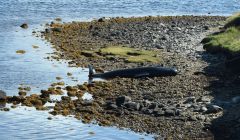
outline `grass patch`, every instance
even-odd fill
[[[227,22],[224,27],[226,28],[233,27],[238,27],[239,29],[240,25],[240,13],[237,13],[233,15],[227,19]]]
[[[204,43],[204,49],[211,53],[218,53],[218,52],[222,53],[226,53],[227,55],[234,56],[239,54],[240,52],[240,14],[237,14],[230,17],[227,19],[227,22],[224,27],[225,27],[225,30],[221,32],[210,35],[207,37],[203,39],[202,43]]]
[[[217,52],[222,52],[226,51],[230,53],[239,53],[240,51],[240,30],[235,27],[229,27],[225,32],[217,34],[218,35],[211,35],[204,40],[210,40],[204,45],[204,49],[205,49],[210,52],[216,53]]]
[[[120,46],[111,46],[100,49],[99,52],[100,54],[106,56],[107,58],[110,57],[117,57],[122,58],[126,60],[126,62],[131,62],[135,63],[144,62],[151,62],[156,63],[160,61],[160,60],[157,56],[158,53],[155,51],[144,50],[140,50],[132,48]]]

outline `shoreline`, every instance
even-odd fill
[[[216,30],[216,26],[222,26],[215,20],[225,20],[225,17],[197,16],[177,16],[155,17],[150,16],[148,17],[126,18],[114,18],[106,19],[102,18],[89,22],[76,22],[59,25],[49,25],[55,29],[61,29],[61,31],[52,31],[44,34],[47,40],[50,39],[58,52],[60,57],[56,59],[64,59],[73,60],[69,65],[86,66],[89,62],[99,71],[133,67],[158,65],[169,66],[175,66],[182,74],[175,77],[138,79],[133,80],[116,78],[109,81],[103,87],[93,86],[91,93],[97,102],[101,101],[106,102],[100,107],[105,110],[102,112],[95,108],[96,114],[107,114],[108,117],[102,116],[94,117],[89,113],[90,120],[95,119],[99,121],[104,118],[107,120],[106,125],[117,125],[121,127],[126,127],[139,132],[153,133],[165,138],[173,137],[174,138],[191,138],[208,137],[212,137],[208,129],[204,130],[214,117],[221,116],[221,112],[205,114],[202,109],[207,107],[211,100],[211,96],[204,89],[209,80],[204,74],[196,75],[194,73],[200,72],[208,65],[200,59],[201,55],[197,55],[197,51],[202,50],[201,40],[207,34]],[[98,49],[111,46],[120,46],[118,45],[139,49],[155,51],[160,51],[159,55],[162,62],[156,64],[151,62],[133,63],[126,63],[125,59],[118,56],[111,56],[110,58],[100,54]],[[121,107],[116,106],[116,102],[118,98],[130,98],[132,103],[129,108],[125,105]],[[63,100],[58,106],[66,104]],[[142,109],[136,108],[136,105],[140,105]],[[59,114],[60,109],[53,113]],[[187,129],[192,129],[190,134]],[[200,101],[206,98],[206,101]]]
[[[174,77],[160,77],[137,79],[116,78],[105,82],[97,81],[92,85],[87,84],[81,85],[77,85],[72,87],[68,86],[63,89],[68,91],[68,96],[63,96],[61,101],[57,102],[51,115],[72,115],[86,123],[96,120],[101,125],[106,125],[129,128],[137,132],[141,132],[152,133],[157,135],[156,139],[166,138],[181,139],[191,139],[204,138],[213,139],[213,134],[208,130],[212,120],[219,117],[223,114],[221,106],[217,106],[211,101],[215,100],[207,88],[211,86],[211,82],[215,80],[218,72],[205,71],[206,67],[213,71],[216,67],[209,67],[209,62],[218,63],[225,59],[224,57],[207,54],[202,47],[201,40],[207,35],[217,30],[224,25],[220,24],[227,18],[220,16],[177,16],[155,17],[151,17],[98,19],[97,21],[87,22],[75,22],[62,24],[55,21],[47,26],[42,35],[47,40],[51,42],[58,56],[50,58],[60,61],[61,59],[70,60],[69,66],[81,67],[85,67],[90,63],[95,67],[96,71],[101,72],[123,68],[127,68],[158,65],[174,67],[180,70],[180,74]],[[102,53],[101,49],[108,47],[124,47],[122,46],[139,50],[147,50],[157,53],[154,57],[161,60],[158,62],[139,62],[135,63],[126,61],[127,57],[134,57],[111,54],[110,56]],[[33,98],[41,99],[45,95],[50,95],[58,89],[57,84],[51,88],[42,92],[41,96]],[[82,93],[87,91],[92,94],[94,99],[93,102],[88,102],[81,99]],[[71,96],[76,96],[79,98],[72,101]],[[121,106],[117,105],[119,100],[121,100]]]

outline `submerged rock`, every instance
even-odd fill
[[[23,23],[20,27],[24,29],[27,29],[28,28],[28,24],[27,23]]]
[[[213,113],[217,113],[223,111],[223,108],[219,106],[215,105],[208,105],[207,108],[208,110],[205,112],[209,114]]]

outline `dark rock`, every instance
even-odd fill
[[[105,22],[105,18],[103,17],[101,18],[100,19],[99,17],[98,22]]]
[[[158,107],[157,103],[153,103],[147,108],[152,109],[156,109],[154,108]]]
[[[159,117],[159,116],[163,116],[165,113],[163,110],[159,109],[154,109],[153,112],[154,116]]]
[[[153,110],[144,108],[143,110],[142,110],[144,114],[148,114],[149,116],[149,114],[153,114]]]
[[[27,23],[23,23],[20,27],[24,29],[27,29],[28,28],[28,24]]]
[[[168,109],[164,111],[166,112],[164,113],[166,117],[167,116],[175,116],[175,111],[173,110]]]
[[[10,111],[10,108],[3,108],[4,111]]]
[[[203,115],[198,115],[196,118],[199,120],[203,121],[207,118]]]
[[[41,90],[41,94],[40,97],[43,98],[50,98],[50,94],[49,91],[45,90]]]
[[[71,99],[71,97],[66,96],[62,96],[61,99],[65,101],[70,101]]]
[[[196,116],[192,115],[194,116],[189,116],[188,120],[191,121],[197,121],[197,120]]]
[[[211,99],[205,96],[202,97],[198,99],[197,98],[197,102],[210,102],[211,100]]]
[[[195,97],[190,97],[188,98],[187,98],[185,102],[184,103],[184,104],[191,103],[195,103],[196,101]]]
[[[207,108],[208,110],[205,112],[209,114],[216,113],[223,111],[223,108],[216,105],[208,105]]]
[[[203,25],[204,30],[209,30],[209,26],[205,25],[204,27]]]
[[[121,106],[126,103],[132,100],[131,99],[129,96],[119,96],[121,97],[116,98],[116,104],[117,106]]]
[[[178,109],[176,109],[175,114],[175,115],[180,116],[182,114],[182,110]]]
[[[129,109],[134,110],[139,110],[140,108],[140,104],[135,102],[128,102],[123,105]]]
[[[19,91],[18,95],[19,94],[21,96],[26,96],[27,93],[24,91]]]
[[[46,28],[45,31],[45,33],[50,33],[52,31],[51,28]]]
[[[58,27],[53,27],[55,28],[51,28],[52,31],[57,32],[62,32],[62,28]]]

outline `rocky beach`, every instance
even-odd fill
[[[211,122],[223,114],[223,108],[217,104],[214,104],[214,99],[211,90],[206,90],[221,72],[217,71],[215,66],[211,67],[211,63],[220,63],[225,57],[208,54],[204,51],[202,46],[201,41],[206,35],[212,33],[222,27],[226,17],[213,16],[167,16],[165,17],[118,18],[107,19],[103,18],[89,22],[82,22],[62,23],[54,21],[46,26],[46,30],[41,33],[42,37],[51,42],[56,51],[52,57],[47,59],[55,59],[61,61],[61,59],[69,60],[69,66],[74,67],[85,67],[89,64],[93,65],[97,72],[109,71],[122,68],[129,68],[147,66],[159,66],[174,67],[178,69],[179,75],[172,77],[161,77],[132,79],[124,78],[117,78],[105,81],[95,81],[90,84],[86,83],[82,85],[70,86],[64,87],[62,83],[57,83],[47,90],[42,90],[40,95],[32,95],[29,97],[24,97],[25,95],[9,97],[5,100],[14,104],[21,103],[28,106],[34,106],[41,110],[46,108],[42,107],[47,101],[54,102],[49,99],[50,94],[63,94],[62,90],[66,90],[68,96],[62,96],[62,101],[57,101],[51,114],[56,115],[60,114],[65,115],[72,115],[86,123],[95,122],[101,125],[116,126],[125,128],[129,128],[137,132],[155,133],[157,139],[165,138],[170,139],[213,139],[214,136],[210,130]],[[136,61],[132,62],[127,58],[135,55],[126,56],[102,53],[100,49],[108,47],[124,47],[139,50],[144,50],[151,51],[159,61],[152,61],[148,59],[145,61]],[[94,96],[92,101],[82,99],[84,92],[88,92]],[[72,99],[75,95],[77,99]]]
[[[208,35],[217,31],[223,27],[226,17],[216,16],[175,16],[124,18],[120,17],[114,18],[102,18],[88,22],[79,22],[63,23],[59,20],[46,24],[45,31],[33,32],[33,35],[44,38],[51,43],[55,51],[49,59],[54,59],[58,61],[67,60],[70,67],[86,67],[90,64],[94,67],[97,73],[101,73],[118,69],[132,68],[150,66],[174,67],[179,71],[179,75],[166,77],[156,77],[150,78],[146,77],[133,79],[129,78],[117,78],[100,81],[96,80],[90,83],[84,83],[83,85],[67,86],[63,82],[53,83],[47,90],[41,90],[41,94],[33,94],[27,97],[25,88],[19,88],[19,96],[13,96],[1,97],[1,100],[10,103],[34,107],[39,110],[48,110],[51,115],[62,115],[66,116],[71,115],[85,123],[94,123],[104,126],[116,126],[122,128],[128,128],[136,132],[155,134],[155,139],[211,139],[238,138],[237,134],[238,129],[234,130],[230,129],[233,123],[236,119],[231,114],[238,118],[239,113],[232,111],[237,108],[239,101],[237,94],[239,90],[238,85],[239,78],[226,72],[223,61],[226,59],[224,55],[216,55],[210,54],[203,50],[202,39]],[[82,98],[86,92],[92,94],[92,99],[86,101]],[[61,100],[57,101],[50,98],[53,95],[62,95]],[[44,106],[48,102],[55,103],[55,106],[51,108]],[[127,49],[128,53],[116,53],[111,50],[116,50],[122,52]],[[224,125],[225,121],[230,122],[228,127]],[[10,109],[4,108],[4,112]],[[221,132],[225,129],[227,133]],[[13,104],[12,108],[16,108]],[[228,112],[226,116],[224,112]]]

